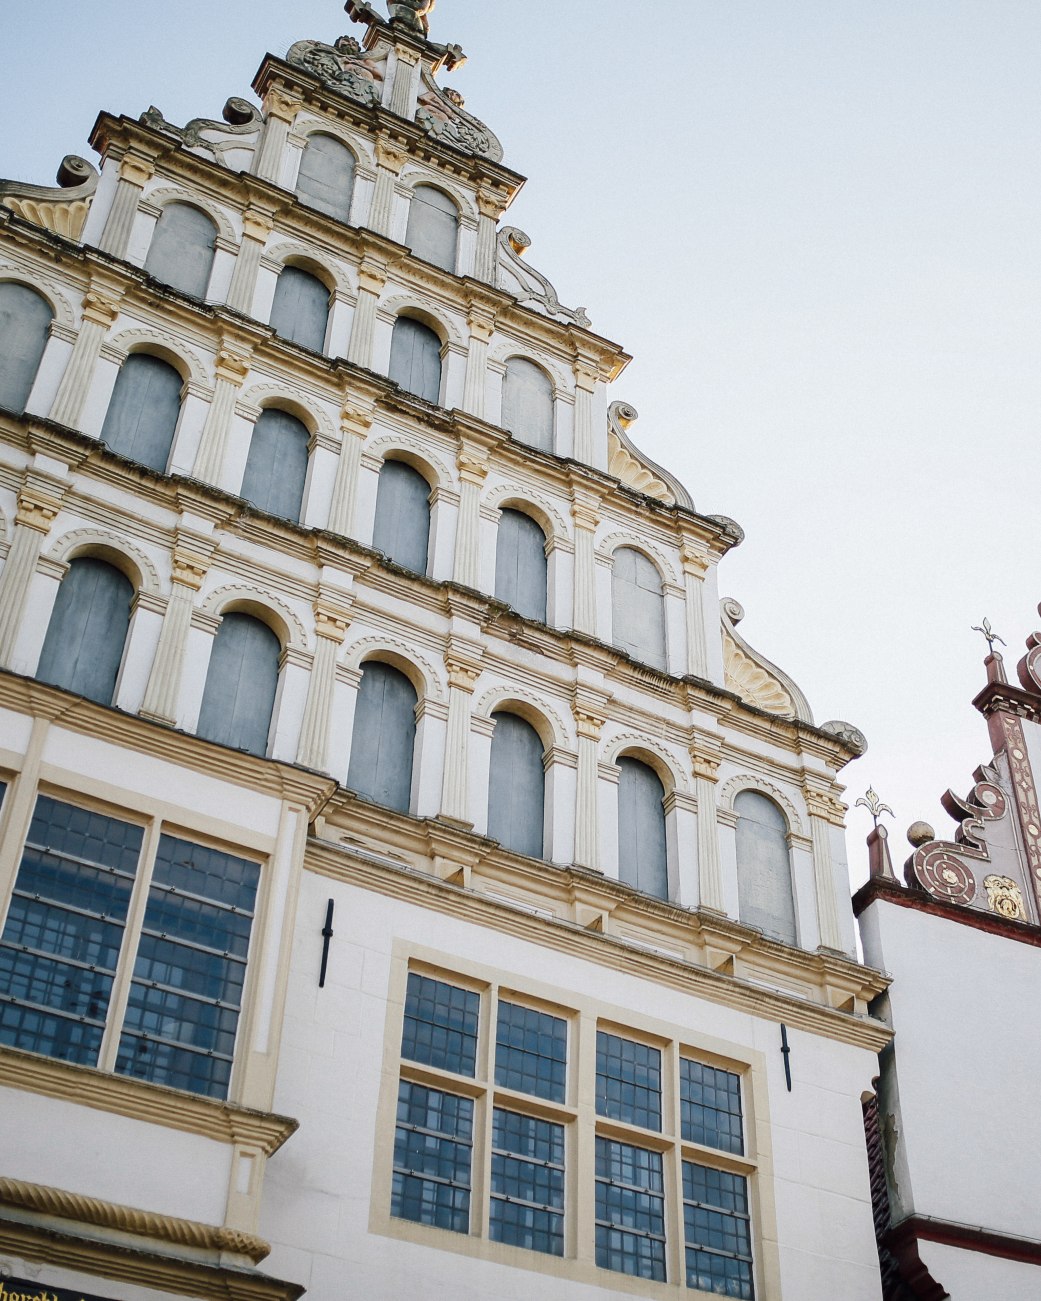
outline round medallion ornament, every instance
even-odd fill
[[[972,873],[957,859],[946,854],[939,854],[928,858],[924,863],[915,863],[915,873],[922,886],[932,895],[941,900],[959,904],[970,904],[976,895],[976,882]]]

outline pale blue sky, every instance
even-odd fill
[[[870,754],[846,771],[850,802],[872,781],[896,811],[894,857],[904,860],[903,828],[919,816],[950,829],[937,799],[947,784],[965,792],[975,765],[989,755],[984,724],[968,703],[983,682],[982,641],[968,629],[987,613],[1007,640],[1012,673],[1041,598],[1039,401],[1041,229],[1041,5],[1035,0],[682,0],[675,5],[593,0],[438,0],[432,35],[464,46],[471,63],[447,79],[504,141],[508,164],[532,178],[507,218],[533,237],[528,259],[553,279],[565,303],[586,305],[597,330],[621,342],[636,358],[613,392],[641,410],[635,439],[686,481],[701,511],[734,515],[749,538],[721,567],[722,590],[746,605],[745,636],[799,680],[820,719],[846,717],[868,733]],[[80,151],[98,109],[136,115],[155,102],[172,121],[219,113],[226,96],[245,93],[265,50],[281,54],[299,37],[329,40],[352,27],[336,0],[148,6],[116,0],[88,7],[66,2],[4,14],[8,70],[0,86],[0,111],[11,126],[0,146],[0,174],[48,183],[63,153]],[[864,811],[850,817],[854,877],[864,875]]]

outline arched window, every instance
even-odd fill
[[[386,460],[379,473],[372,545],[398,564],[417,573],[426,574],[430,527],[430,486],[419,472],[400,460]]]
[[[756,791],[748,790],[739,793],[733,804],[738,817],[736,831],[739,914],[741,922],[761,929],[768,935],[794,945],[797,941],[790,856],[787,840],[788,828],[784,814],[773,801]]]
[[[309,137],[302,157],[298,177],[296,193],[302,203],[343,222],[348,222],[354,185],[355,159],[350,150],[339,141],[326,134],[315,134]]]
[[[310,435],[300,420],[281,409],[270,408],[263,410],[253,429],[240,495],[267,513],[299,523],[307,472]]]
[[[134,589],[125,575],[108,563],[94,557],[80,557],[72,561],[59,587],[37,669],[37,678],[106,705],[112,703],[129,627]]]
[[[410,207],[405,242],[416,256],[450,272],[455,272],[458,226],[458,210],[453,200],[440,190],[430,186],[420,185],[414,189]]]
[[[25,409],[46,345],[53,313],[45,298],[27,286],[16,282],[2,282],[0,286],[0,407],[19,414]]]
[[[554,447],[554,400],[552,380],[542,368],[524,358],[513,357],[507,363],[503,392],[502,426],[520,441],[544,451],[552,452]]]
[[[171,203],[164,206],[153,235],[144,266],[146,272],[170,286],[197,298],[205,298],[214,257],[217,229],[208,215],[194,206],[184,203]]]
[[[489,780],[488,835],[506,848],[531,857],[542,858],[544,853],[544,818],[545,796],[544,749],[541,738],[532,726],[516,715],[506,712],[494,714],[495,727],[492,739]]]
[[[408,317],[398,317],[393,328],[389,378],[407,391],[435,404],[439,401],[441,380],[441,342],[435,332],[420,322]]]
[[[127,357],[119,372],[101,433],[101,440],[114,451],[161,473],[166,471],[179,415],[183,380],[173,367],[156,357],[141,352]]]
[[[369,661],[364,665],[357,699],[347,786],[375,802],[406,813],[410,805],[415,742],[417,693],[409,680],[400,672],[383,662]]]
[[[666,664],[664,604],[659,573],[654,564],[643,554],[631,548],[623,547],[615,551],[613,559],[612,596],[613,644],[641,662],[664,670]]]
[[[545,551],[546,539],[541,527],[526,514],[516,510],[503,509],[497,533],[494,595],[507,603],[523,616],[545,622],[547,617],[547,560]]]
[[[624,756],[619,759],[618,812],[618,848],[620,880],[642,891],[666,900],[669,896],[664,802],[665,794],[663,785],[653,769],[636,759]]]
[[[224,615],[214,639],[199,718],[198,735],[214,742],[261,756],[266,754],[277,688],[281,647],[278,637],[266,624],[248,614],[232,612]]]
[[[317,352],[324,351],[328,323],[330,291],[317,277],[298,267],[287,266],[279,273],[269,323],[280,336]]]

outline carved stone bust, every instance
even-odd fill
[[[437,0],[388,0],[388,9],[392,21],[397,21],[409,29],[425,36],[429,35],[429,16]]]

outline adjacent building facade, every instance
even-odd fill
[[[856,957],[838,774],[865,744],[849,723],[816,723],[798,686],[741,638],[741,606],[720,598],[716,571],[743,535],[730,518],[699,512],[685,489],[630,441],[636,413],[612,394],[628,358],[525,261],[529,238],[503,219],[524,179],[505,166],[498,140],[442,81],[463,55],[430,40],[422,5],[391,4],[391,20],[349,3],[361,39],[301,43],[263,62],[254,85],[262,107],[231,98],[220,121],[100,116],[90,137],[102,165],[66,158],[55,189],[0,186],[0,1298],[296,1298],[712,1296],[879,1301],[881,1286],[861,1111],[893,1031],[879,1009],[888,981]]]

